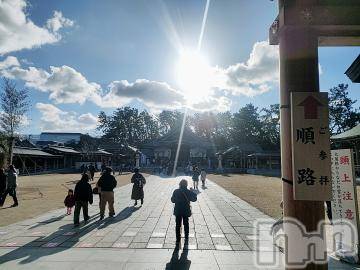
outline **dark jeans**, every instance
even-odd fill
[[[86,201],[77,201],[75,202],[74,219],[74,224],[79,224],[79,220],[81,208],[83,209],[83,216],[85,221],[87,221],[89,219],[88,212],[88,202]]]
[[[187,239],[189,235],[189,217],[181,216],[176,216],[176,237],[177,241],[179,241],[181,237],[181,226],[182,222],[184,226],[185,238],[186,239]]]
[[[16,194],[16,188],[8,188],[8,190],[7,188],[3,194],[0,194],[1,196],[0,201],[0,205],[3,205],[8,194],[12,197],[15,205],[18,205],[18,202]]]

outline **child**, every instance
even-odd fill
[[[72,211],[72,207],[74,207],[75,203],[75,198],[73,192],[73,190],[71,189],[68,190],[68,195],[66,197],[64,201],[64,203],[67,208],[67,215],[70,215]]]

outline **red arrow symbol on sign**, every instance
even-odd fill
[[[307,119],[317,119],[318,117],[318,108],[319,106],[323,106],[324,105],[317,100],[317,99],[310,95],[305,100],[301,102],[298,106],[303,106],[304,108],[304,118]]]

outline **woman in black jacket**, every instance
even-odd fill
[[[88,174],[83,174],[81,180],[76,184],[74,193],[75,201],[74,220],[74,224],[75,226],[79,226],[79,219],[81,208],[83,209],[83,213],[84,221],[87,222],[89,218],[88,211],[88,203],[92,204],[93,202],[93,195],[91,186],[88,182],[89,178]]]
[[[131,183],[133,183],[132,193],[131,195],[131,199],[135,200],[134,206],[138,205],[137,204],[137,200],[141,200],[141,205],[143,205],[144,196],[144,192],[143,188],[146,183],[146,181],[143,175],[139,173],[139,169],[137,168],[134,169],[134,174],[131,179]]]
[[[187,181],[184,179],[179,182],[179,188],[174,191],[171,200],[175,205],[174,210],[174,214],[176,218],[176,239],[177,245],[180,241],[181,235],[181,222],[184,226],[185,237],[185,241],[187,241],[189,236],[189,218],[192,214],[191,211],[190,202],[195,202],[197,199],[197,195],[192,191],[187,189]]]

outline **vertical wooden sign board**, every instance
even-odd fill
[[[351,223],[357,231],[359,218],[358,213],[356,186],[353,157],[351,149],[331,150],[332,170],[332,177],[333,181],[332,185],[333,193],[333,199],[331,203],[332,213],[332,218],[334,221],[338,221],[342,223],[346,221]],[[358,238],[356,238],[354,243],[347,243],[341,242],[341,248],[354,251],[358,254]],[[341,230],[341,227],[337,227],[333,229]]]
[[[292,147],[292,160],[294,192],[294,200],[326,201],[331,200],[332,196],[331,171],[331,164],[330,141],[328,111],[328,97],[327,93],[309,92],[291,92],[291,99]]]

